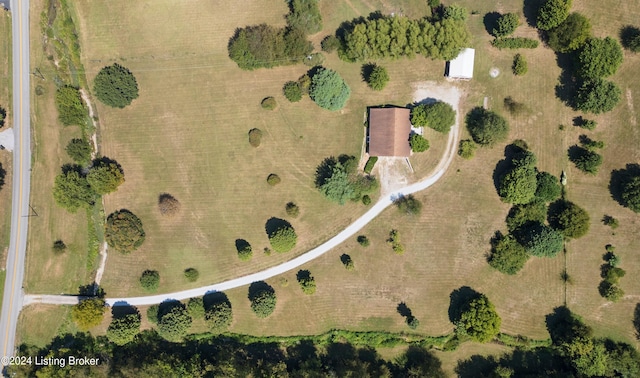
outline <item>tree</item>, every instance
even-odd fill
[[[330,69],[321,68],[313,75],[309,93],[311,99],[322,108],[334,111],[343,108],[351,93],[349,86],[348,86],[337,72]]]
[[[155,270],[145,270],[141,275],[139,279],[140,284],[145,291],[154,292],[158,289],[159,285],[160,277],[159,272]]]
[[[514,236],[509,234],[505,236],[501,235],[493,240],[492,241],[492,247],[490,256],[488,258],[488,262],[490,266],[499,271],[506,274],[513,275],[520,271],[528,260],[529,256],[523,246],[518,243]]]
[[[622,28],[620,35],[623,47],[628,50],[632,52],[640,52],[640,28],[632,26],[626,26]]]
[[[77,163],[83,166],[88,165],[91,160],[91,156],[92,150],[91,144],[85,139],[78,138],[74,138],[67,144],[66,149],[67,154]]]
[[[188,282],[194,282],[198,280],[199,276],[199,271],[195,268],[188,268],[184,270],[184,275]]]
[[[102,320],[107,307],[106,307],[104,299],[96,297],[92,298],[84,299],[72,307],[71,314],[73,320],[81,330],[85,331],[100,324]]]
[[[463,335],[467,335],[473,340],[479,342],[487,342],[492,340],[500,331],[501,319],[497,313],[494,306],[485,295],[481,294],[479,296],[469,301],[462,309],[460,319],[456,325],[456,332]]]
[[[85,176],[81,174],[80,167],[63,167],[63,172],[55,178],[53,190],[53,196],[57,204],[70,212],[74,213],[80,208],[85,208],[93,205],[97,196],[90,186]]]
[[[615,83],[600,79],[589,81],[585,81],[578,89],[575,99],[575,108],[578,110],[598,114],[610,111],[619,103],[621,96],[621,90]]]
[[[293,227],[287,223],[280,226],[268,234],[269,240],[272,247],[276,252],[284,253],[290,251],[296,244],[297,240],[297,236]]]
[[[589,19],[579,13],[571,13],[564,22],[547,32],[548,38],[548,45],[555,51],[563,53],[567,53],[578,49],[584,45],[584,44],[591,35],[591,25]]]
[[[302,98],[302,91],[300,86],[298,82],[294,81],[288,81],[283,87],[283,93],[286,98],[291,102],[297,102],[301,100]]]
[[[123,108],[139,97],[137,81],[133,74],[126,68],[115,62],[113,65],[104,67],[98,74],[94,80],[94,92],[97,98],[106,105],[119,108]]]
[[[409,140],[411,148],[413,152],[423,152],[428,150],[429,148],[429,141],[421,135],[419,134],[412,134]]]
[[[186,334],[192,323],[192,318],[183,304],[178,303],[172,306],[168,311],[160,316],[158,323],[158,334],[165,339],[172,342],[180,342]]]
[[[228,300],[220,300],[213,303],[208,306],[205,311],[205,321],[211,331],[215,333],[219,333],[223,332],[228,328],[231,323],[233,318],[231,305]]]
[[[115,161],[105,158],[95,160],[93,167],[91,167],[87,175],[87,181],[95,193],[101,195],[107,194],[115,191],[125,181],[124,177],[124,173],[120,165]]]
[[[348,200],[354,197],[355,192],[348,175],[341,164],[337,163],[333,168],[333,172],[320,187],[320,191],[330,200],[342,205]]]
[[[444,8],[443,18],[448,19],[460,21],[464,21],[467,19],[468,13],[467,9],[461,6],[453,4]]]
[[[510,232],[514,232],[521,227],[526,227],[536,223],[543,223],[547,217],[547,207],[545,203],[539,200],[535,200],[529,203],[514,205],[510,210],[506,218],[507,227]]]
[[[609,36],[603,39],[599,38],[589,38],[579,52],[576,60],[577,72],[582,78],[589,80],[594,80],[613,75],[617,71],[621,64],[623,59],[623,54],[622,49],[618,42]]]
[[[322,28],[322,19],[318,4],[318,0],[289,0],[290,13],[286,17],[287,22],[290,27],[300,29],[306,34],[313,34],[319,32]]]
[[[75,125],[81,126],[86,124],[87,112],[81,97],[80,92],[77,88],[66,85],[57,89],[55,99],[56,106],[58,110],[58,118],[64,126]]]
[[[257,283],[252,284],[249,289],[249,296],[252,311],[260,318],[265,318],[272,314],[275,309],[277,300],[275,292],[272,287],[263,282],[261,284]]]
[[[329,35],[324,38],[321,42],[321,47],[323,52],[331,53],[340,47],[340,40],[334,35]]]
[[[174,197],[170,194],[164,193],[159,196],[158,201],[158,209],[161,215],[169,217],[173,217],[177,215],[180,211],[181,205],[179,201]]]
[[[205,314],[204,302],[202,297],[195,297],[188,300],[187,305],[187,310],[190,316],[194,319],[203,319]]]
[[[590,219],[589,214],[582,208],[572,202],[564,200],[560,200],[551,205],[549,212],[549,224],[553,227],[562,232],[565,237],[572,238],[579,238],[585,235],[589,231]]]
[[[108,245],[123,254],[127,254],[135,250],[141,246],[145,239],[145,234],[141,220],[136,215],[125,209],[122,209],[109,215],[105,227],[105,239]]]
[[[401,196],[393,202],[398,208],[401,213],[409,215],[420,215],[422,208],[422,203],[411,194],[406,196]]]
[[[562,233],[550,227],[540,223],[537,223],[518,231],[519,236],[518,236],[528,253],[535,256],[542,257],[553,257],[563,249],[564,242]]]
[[[439,132],[448,133],[451,127],[455,122],[456,112],[449,104],[442,101],[438,101],[428,104],[421,104],[414,107],[411,111],[411,123],[415,126],[427,126]]]
[[[343,265],[345,266],[346,270],[350,271],[354,270],[354,263],[350,255],[346,254],[342,254],[340,257],[340,259]]]
[[[519,25],[519,16],[514,13],[508,13],[503,15],[502,15],[497,19],[496,26],[493,30],[493,35],[496,37],[502,37],[507,36],[513,33]]]
[[[121,346],[126,344],[134,340],[135,336],[140,333],[141,318],[139,312],[134,313],[128,314],[121,316],[114,317],[107,330],[106,335],[109,341]]]
[[[476,144],[471,140],[467,139],[459,141],[458,155],[465,159],[470,159],[474,156],[476,147]]]
[[[569,149],[569,160],[573,162],[577,168],[586,173],[594,175],[598,172],[599,168],[603,161],[602,155],[601,155],[594,151],[591,151],[585,148],[577,146],[574,146]]]
[[[512,68],[513,73],[517,76],[521,76],[527,73],[528,69],[528,65],[525,57],[520,54],[516,54],[514,57]]]
[[[383,66],[374,65],[370,73],[366,79],[367,84],[371,89],[380,91],[380,90],[384,89],[387,84],[389,80],[389,76],[387,70]]]
[[[621,187],[621,195],[622,203],[627,207],[636,213],[640,213],[640,176],[633,176],[624,181]]]
[[[467,128],[475,142],[482,146],[492,146],[505,140],[509,132],[509,128],[505,119],[493,111],[486,110],[481,107],[476,107],[469,112],[466,117],[466,122]]]
[[[299,270],[296,276],[298,282],[302,290],[305,294],[310,295],[314,294],[316,290],[316,286],[315,279],[308,270]]]
[[[547,172],[537,172],[537,186],[535,194],[535,197],[541,201],[546,202],[550,202],[560,197],[561,193],[561,187],[558,178],[551,174]]]
[[[519,166],[513,168],[500,177],[498,191],[500,197],[505,202],[516,204],[523,204],[531,202],[535,195],[537,187],[537,178],[535,166]]]
[[[242,261],[247,261],[251,259],[252,255],[252,248],[251,246],[246,240],[242,239],[237,239],[235,243],[238,256],[238,258]]]
[[[539,29],[547,31],[552,29],[564,22],[569,15],[569,13],[571,6],[572,0],[546,0],[539,9],[537,17],[537,26]]]

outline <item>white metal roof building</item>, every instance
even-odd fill
[[[471,79],[473,76],[474,63],[475,55],[475,50],[471,48],[464,48],[456,58],[452,60],[447,63],[447,68],[446,76],[453,79]]]

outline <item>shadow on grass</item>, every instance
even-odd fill
[[[485,14],[483,18],[483,22],[485,29],[486,30],[488,34],[495,37],[494,33],[494,29],[497,29],[498,21],[501,15],[499,12],[490,12]]]
[[[111,309],[112,317],[115,318],[122,318],[128,315],[138,315],[140,318],[140,313],[137,308],[124,301],[120,301],[113,304]]]
[[[235,246],[238,253],[242,252],[243,251],[248,248],[251,248],[251,246],[249,242],[243,239],[236,239],[235,242]]]
[[[529,26],[533,27],[537,27],[537,18],[539,9],[543,2],[543,0],[524,0],[523,9],[523,13],[526,21]]]

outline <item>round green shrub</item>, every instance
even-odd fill
[[[136,215],[125,209],[122,209],[109,215],[105,227],[105,240],[110,247],[124,254],[128,254],[141,246],[145,239],[145,234],[141,221]]]
[[[262,108],[268,110],[273,110],[277,107],[277,103],[274,97],[267,97],[262,100],[261,105]]]
[[[267,183],[272,186],[274,186],[280,183],[281,181],[280,177],[276,174],[271,173],[267,178]]]
[[[512,68],[513,73],[517,76],[521,76],[527,73],[528,69],[528,65],[526,60],[525,57],[520,54],[516,54],[514,57]]]
[[[189,268],[184,271],[184,275],[188,282],[194,282],[198,280],[199,276],[199,272],[197,269],[193,268]]]
[[[302,90],[298,82],[292,81],[290,81],[284,84],[283,90],[284,96],[291,102],[297,102],[301,100],[302,98]]]
[[[250,130],[248,134],[250,146],[257,147],[261,144],[262,132],[259,128],[254,128]]]
[[[112,65],[105,67],[99,72],[94,81],[94,92],[97,98],[106,105],[113,107],[122,108],[128,105],[139,96],[138,91],[138,85],[134,75],[126,68],[116,63]]]
[[[338,73],[330,69],[320,68],[316,72],[311,79],[311,84],[309,94],[312,100],[320,107],[333,111],[339,110],[343,108],[351,93],[351,91],[349,87]]]
[[[371,89],[379,91],[384,89],[389,81],[389,76],[386,68],[381,66],[375,65],[372,69],[366,80],[368,85]]]
[[[145,270],[142,274],[139,280],[140,284],[146,291],[153,292],[157,290],[159,286],[160,277],[158,271],[152,270]]]
[[[429,141],[422,136],[418,134],[414,134],[410,136],[410,140],[409,140],[411,148],[413,152],[423,152],[428,150],[429,148]]]

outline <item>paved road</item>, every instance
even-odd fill
[[[12,17],[13,91],[13,107],[12,111],[14,120],[15,146],[13,153],[13,179],[11,232],[4,293],[0,318],[0,357],[13,355],[15,350],[15,333],[19,313],[22,307],[23,297],[22,289],[29,209],[30,169],[31,156],[30,145],[30,127],[29,26],[29,0],[11,0]]]
[[[447,147],[440,162],[431,175],[421,181],[408,186],[391,194],[385,195],[367,212],[338,234],[326,242],[302,255],[284,263],[256,273],[215,284],[188,290],[151,296],[120,298],[107,298],[106,301],[110,306],[129,305],[135,306],[157,304],[169,299],[176,300],[182,300],[203,295],[209,292],[223,291],[247,285],[257,281],[268,279],[294,269],[306,263],[319,257],[353,236],[366,225],[394,202],[399,196],[412,194],[425,189],[437,182],[445,173],[455,155],[459,132],[460,115],[458,115],[458,122],[452,128],[447,141]],[[71,296],[44,295],[26,295],[24,305],[34,303],[67,304],[76,304],[79,298]]]

